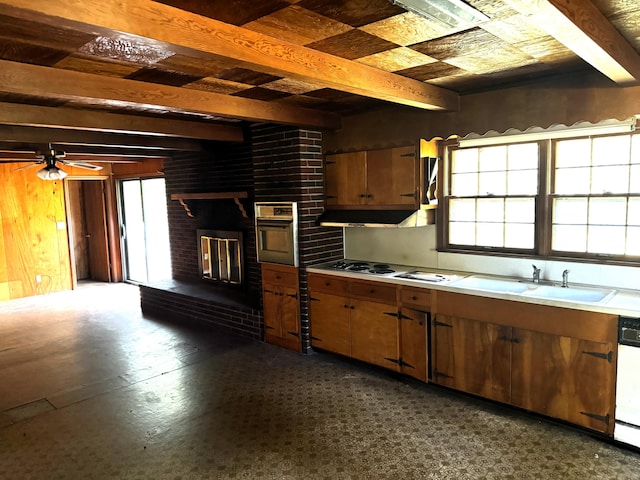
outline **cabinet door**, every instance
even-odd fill
[[[399,330],[397,313],[398,306],[361,300],[351,300],[351,351],[352,357],[363,361],[397,371],[399,371]]]
[[[427,336],[428,312],[406,308],[402,308],[400,320],[400,342],[401,372],[408,375],[425,382],[427,381]]]
[[[300,338],[300,322],[299,307],[297,289],[289,287],[280,287],[280,312],[281,336],[290,341],[298,342]]]
[[[327,155],[325,159],[325,171],[326,181],[325,185],[326,193],[326,206],[347,206],[362,205],[366,204],[366,152],[351,152],[331,155]]]
[[[264,315],[265,335],[269,335],[277,337],[282,337],[282,329],[280,320],[281,316],[280,287],[269,284],[263,284],[263,305]]]
[[[510,373],[511,357],[511,328],[478,321],[438,314],[433,324],[434,348],[434,366],[433,377],[435,382],[447,386],[487,398],[503,402],[509,402],[511,389]]]
[[[296,288],[265,284],[263,290],[264,323],[265,329],[265,341],[269,343],[293,350],[299,351],[301,347],[300,331],[299,306],[297,290]]]
[[[571,422],[592,429],[608,433],[613,431],[615,356],[612,346],[608,344],[530,331],[522,329],[513,329],[512,403],[519,407]]]
[[[378,206],[417,207],[419,202],[417,177],[419,163],[416,157],[416,149],[412,146],[371,151],[367,152],[367,206]]]
[[[350,356],[350,330],[349,319],[350,305],[345,297],[317,292],[310,292],[310,304],[311,346],[347,356]]]

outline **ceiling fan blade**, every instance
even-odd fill
[[[31,158],[32,159],[12,158],[0,158],[0,163],[23,163],[40,162],[39,160]]]
[[[102,166],[90,164],[89,163],[70,161],[58,161],[58,163],[73,167],[97,171],[98,170],[102,170],[103,168]]]
[[[29,169],[38,166],[42,165],[41,161],[36,163],[33,163],[29,165],[23,166],[16,169],[13,171],[19,171]]]

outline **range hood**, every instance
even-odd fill
[[[417,210],[372,210],[368,209],[352,210],[327,210],[317,219],[317,224],[321,226],[334,227],[367,227],[390,228],[418,227],[433,224],[435,216],[435,209],[432,207],[424,207]]]

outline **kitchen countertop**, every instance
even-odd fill
[[[307,267],[306,271],[310,272],[349,278],[349,279],[373,281],[436,290],[514,301],[604,313],[636,317],[640,317],[640,290],[619,289],[612,287],[571,283],[569,288],[598,288],[616,290],[613,295],[600,302],[584,302],[573,300],[533,297],[516,293],[500,292],[467,288],[455,285],[457,281],[470,276],[478,276],[500,280],[513,280],[526,282],[526,279],[519,279],[494,275],[488,275],[475,272],[456,272],[430,268],[399,265],[389,265],[395,272],[386,274],[375,274],[330,268],[336,262],[329,262]],[[415,271],[424,272],[428,274],[442,275],[446,279],[436,282],[397,277],[401,274]],[[541,285],[552,285],[549,283],[541,282]],[[379,262],[367,262],[373,264]]]

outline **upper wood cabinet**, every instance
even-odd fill
[[[335,154],[325,156],[326,202],[327,208],[350,208],[407,209],[418,208],[420,201],[420,170],[419,153],[415,146]]]

